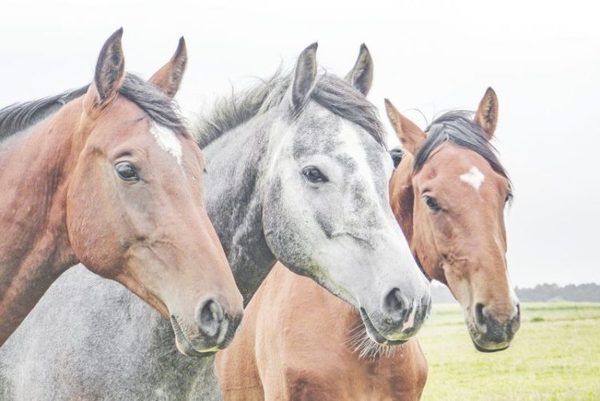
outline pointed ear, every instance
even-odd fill
[[[363,43],[360,48],[359,55],[353,68],[346,76],[345,79],[351,83],[354,87],[366,96],[371,88],[373,77],[373,61],[369,51],[365,44]]]
[[[318,44],[315,42],[303,50],[299,57],[296,65],[292,87],[292,105],[295,111],[299,110],[303,107],[310,95],[314,87],[316,79],[317,71],[316,52]]]
[[[389,153],[393,162],[394,168],[398,167],[404,155],[404,151],[402,149],[398,148],[394,148],[389,151]]]
[[[426,134],[415,124],[410,120],[401,114],[388,99],[385,99],[385,106],[388,117],[393,128],[402,145],[403,149],[412,154],[415,155],[422,143],[426,138]]]
[[[491,140],[494,134],[497,125],[498,113],[498,100],[495,91],[489,86],[479,104],[474,120],[484,131],[488,140]]]
[[[125,76],[124,65],[124,58],[121,41],[123,32],[122,27],[109,37],[103,46],[99,55],[95,71],[94,81],[88,90],[85,103],[91,108],[103,108],[115,98],[122,85]]]
[[[163,92],[168,96],[172,98],[176,95],[181,83],[187,62],[187,51],[185,41],[183,37],[181,37],[177,48],[172,58],[160,69],[151,77],[149,81],[159,88]]]

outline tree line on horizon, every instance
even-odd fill
[[[515,291],[518,297],[521,302],[558,302],[562,301],[575,302],[600,302],[600,284],[592,283],[578,284],[580,285],[571,284],[564,286],[560,286],[556,284],[546,284],[539,284],[531,288],[521,287],[516,287]],[[431,286],[432,299],[434,303],[442,303],[455,302],[454,298],[446,286],[435,284]]]

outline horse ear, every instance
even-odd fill
[[[355,64],[351,71],[346,75],[345,79],[351,83],[354,87],[366,96],[371,88],[373,77],[373,61],[369,51],[365,44],[363,43],[360,48],[359,54]]]
[[[404,155],[404,151],[402,149],[398,148],[394,148],[389,151],[389,153],[393,162],[394,168],[398,167],[398,166],[402,160]]]
[[[410,120],[401,114],[388,99],[385,99],[385,106],[388,117],[395,132],[402,145],[403,149],[415,156],[421,144],[426,138],[426,134],[415,124]]]
[[[295,110],[298,110],[302,108],[309,97],[314,87],[316,79],[317,72],[316,53],[318,44],[315,42],[303,50],[299,57],[296,65],[292,87],[292,105]]]
[[[172,58],[160,69],[151,77],[149,81],[156,86],[169,97],[173,98],[176,94],[180,86],[187,63],[188,58],[186,46],[184,38],[181,37],[177,48]]]
[[[90,86],[86,95],[86,103],[92,108],[103,108],[113,100],[116,96],[123,83],[125,74],[124,69],[124,58],[121,41],[123,32],[122,27],[110,36],[104,44],[101,50],[97,61],[93,85]]]
[[[497,125],[498,113],[498,100],[495,91],[489,86],[479,104],[478,109],[475,115],[475,121],[484,131],[488,140],[492,138]]]

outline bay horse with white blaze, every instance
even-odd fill
[[[488,88],[473,121],[466,112],[449,112],[436,119],[429,128],[428,136],[386,101],[387,113],[406,151],[390,182],[391,204],[398,221],[410,242],[412,250],[427,276],[445,283],[464,308],[467,324],[475,346],[481,351],[494,351],[507,348],[519,326],[519,306],[508,282],[505,257],[506,241],[503,214],[506,201],[511,197],[510,182],[489,141],[493,137],[497,116],[497,99],[494,91]],[[406,344],[390,347],[377,345],[366,336],[358,312],[310,282],[277,264],[246,309],[244,320],[231,346],[217,356],[218,373],[226,401],[340,401],[344,400],[395,401],[419,400],[427,375],[427,363],[417,340],[412,338]],[[281,305],[275,311],[273,304]]]
[[[52,98],[10,106],[0,111],[0,279],[0,345],[4,343],[55,280],[70,267],[80,262],[99,275],[118,281],[172,321],[179,351],[191,355],[214,352],[230,340],[242,315],[242,300],[224,253],[203,204],[203,160],[200,151],[186,129],[171,98],[178,87],[188,58],[182,38],[175,55],[151,80],[152,84],[125,72],[120,29],[105,42],[98,59],[93,83],[87,87]]]
[[[277,260],[296,272],[306,276],[360,310],[373,341],[400,343],[416,333],[430,308],[429,284],[414,260],[407,242],[393,215],[389,202],[389,179],[394,169],[384,141],[385,131],[374,106],[363,96],[372,81],[372,62],[364,45],[347,79],[317,70],[316,47],[313,43],[301,53],[292,73],[280,74],[215,103],[214,110],[202,117],[197,125],[198,142],[206,159],[205,187],[207,208],[246,303],[250,300]],[[163,319],[118,286],[78,268],[61,277],[0,352],[0,396],[8,400],[31,399],[67,399],[148,400],[220,400],[222,395],[214,374],[214,358],[183,358],[171,348],[172,331]],[[76,286],[84,280],[88,287]],[[282,305],[272,304],[273,312]],[[48,326],[49,319],[58,324]]]

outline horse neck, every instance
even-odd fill
[[[3,234],[0,238],[0,346],[33,307],[49,286],[67,267],[78,263],[69,245],[66,227],[66,213],[65,208],[69,166],[75,159],[70,155],[73,145],[69,133],[73,131],[72,116],[67,110],[45,120],[14,138],[3,152],[0,159],[0,187],[5,189],[0,197],[0,223]]]
[[[268,132],[272,125],[268,120],[268,112],[224,134],[203,149],[206,161],[205,192],[207,211],[216,230],[226,254],[237,284],[244,298],[244,303],[248,303],[276,261],[265,240],[262,216],[263,207],[261,185],[269,145]]]

